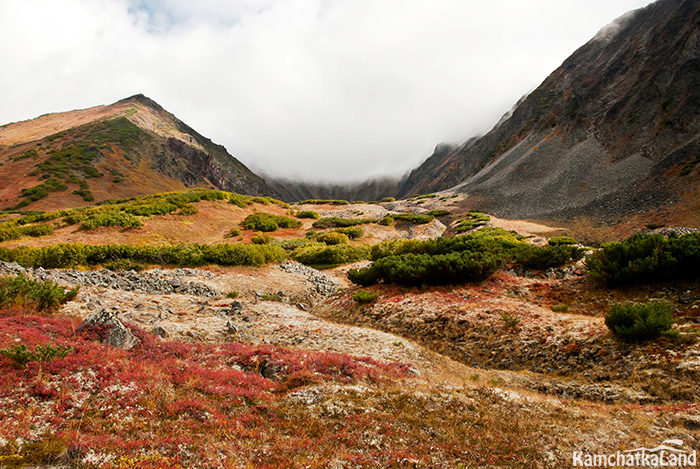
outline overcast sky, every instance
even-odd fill
[[[138,93],[145,94],[204,135],[221,144],[252,169],[272,175],[316,181],[358,180],[377,175],[400,175],[421,163],[439,142],[461,142],[474,135],[486,132],[522,95],[534,89],[574,51],[595,35],[597,31],[625,12],[646,5],[647,0],[55,0],[0,0],[0,124],[29,119],[42,114],[107,104]]]

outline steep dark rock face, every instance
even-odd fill
[[[696,0],[660,0],[653,4],[623,16],[574,53],[513,111],[513,115],[484,136],[447,151],[441,147],[402,182],[398,195],[405,196],[451,188],[479,196],[484,208],[506,216],[533,217],[596,215],[612,222],[622,216],[643,211],[687,197],[687,190],[697,178],[700,138],[700,8]]]

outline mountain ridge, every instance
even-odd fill
[[[437,151],[403,181],[398,195],[403,197],[448,189],[472,195],[480,201],[480,208],[494,211],[502,216],[538,218],[569,218],[577,216],[602,216],[606,223],[613,223],[624,217],[677,203],[698,194],[687,192],[697,175],[693,158],[700,153],[699,103],[700,37],[697,26],[700,21],[700,9],[690,0],[661,0],[620,18],[576,51],[516,108],[510,117],[482,137],[469,140],[450,152]]]

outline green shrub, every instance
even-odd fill
[[[24,226],[20,227],[11,225],[0,228],[0,242],[11,240],[18,239],[24,236],[38,237],[53,234],[54,230],[52,224],[40,224],[38,225]]]
[[[653,339],[670,330],[673,324],[671,315],[673,311],[673,304],[665,301],[659,301],[642,304],[627,303],[614,305],[611,310],[605,317],[605,324],[614,334],[623,340],[630,341],[640,341]]]
[[[501,313],[501,318],[506,326],[512,328],[516,326],[520,323],[520,318],[519,318],[515,316],[511,316],[505,313]]]
[[[352,219],[333,217],[326,217],[318,220],[313,223],[312,227],[319,229],[338,228],[347,227],[365,224],[374,223],[376,220],[368,219]]]
[[[315,239],[317,236],[318,234],[319,233],[314,230],[308,230],[305,234],[305,238],[308,239]]]
[[[257,233],[257,234],[251,237],[251,242],[254,244],[269,244],[273,242],[275,238],[274,237],[270,235],[266,235],[261,233]]]
[[[413,197],[416,199],[420,199],[435,198],[438,196],[435,194],[431,193],[429,194],[424,194]]]
[[[233,237],[237,237],[241,235],[241,233],[240,229],[236,228],[232,228],[224,237],[228,238]]]
[[[280,240],[273,243],[277,246],[281,247],[287,251],[293,251],[296,249],[309,246],[315,244],[316,241],[305,238],[298,238],[294,239]]]
[[[261,231],[264,232],[270,232],[275,231],[279,228],[301,228],[301,222],[292,218],[286,216],[260,212],[261,213],[254,213],[246,217],[246,219],[241,224],[244,229]]]
[[[361,238],[364,234],[364,230],[358,226],[350,226],[352,227],[338,228],[334,232],[343,234],[352,239],[357,239]]]
[[[299,205],[308,205],[306,204],[320,205],[324,204],[331,205],[347,205],[350,203],[346,200],[322,199],[309,199],[302,201],[296,203]]]
[[[460,233],[472,230],[478,227],[484,226],[490,221],[490,217],[480,212],[474,211],[469,211],[467,216],[461,219],[457,220],[456,233]]]
[[[527,268],[546,268],[564,264],[579,259],[584,251],[575,246],[533,246],[526,243],[517,235],[499,228],[484,229],[465,235],[449,238],[438,238],[426,241],[410,240],[395,240],[381,242],[371,248],[371,257],[374,262],[370,267],[349,271],[348,276],[352,282],[364,285],[368,285],[381,281],[412,285],[429,284],[448,284],[482,280],[490,275],[505,261],[519,264]]]
[[[143,227],[143,223],[133,216],[127,213],[110,211],[111,212],[100,212],[89,216],[86,220],[81,223],[81,229],[88,230],[92,230],[101,227],[105,227],[116,226],[134,229],[139,229]]]
[[[373,292],[365,290],[360,290],[352,295],[352,299],[359,304],[363,304],[370,303],[377,299],[379,295],[377,292]]]
[[[447,216],[451,214],[452,213],[446,210],[439,209],[437,210],[433,210],[428,212],[428,215],[435,217],[440,217]]]
[[[349,238],[347,235],[337,232],[327,232],[329,233],[324,233],[317,236],[316,239],[319,242],[326,243],[324,244],[331,245],[346,244],[349,242]]]
[[[301,211],[296,214],[297,219],[298,218],[307,219],[319,219],[321,215],[317,212],[308,210],[309,211]]]
[[[181,206],[179,210],[179,214],[184,215],[193,215],[198,213],[198,208],[194,205],[190,204],[186,204],[182,206]]]
[[[467,252],[458,252],[443,255],[411,254],[385,257],[376,261],[369,267],[357,270],[351,269],[348,273],[348,277],[352,282],[367,285],[381,281],[406,285],[417,285],[428,284],[439,285],[481,281],[492,275],[501,264],[501,260],[487,254]]]
[[[53,234],[54,230],[53,225],[49,224],[41,224],[37,225],[26,226],[22,229],[22,233],[27,236],[34,237],[38,237]]]
[[[568,237],[553,237],[549,239],[548,244],[552,246],[565,245],[570,245],[577,244],[576,240],[574,238]]]
[[[145,216],[147,217],[155,215],[163,215],[178,211],[178,206],[165,200],[156,200],[149,203],[140,205],[123,207],[125,213],[137,216]]]
[[[239,292],[237,291],[230,291],[226,293],[226,298],[233,299],[238,298],[239,296]]]
[[[669,236],[641,234],[636,235],[622,242],[604,243],[600,249],[586,259],[586,266],[592,278],[611,286],[649,282],[653,282],[675,278],[695,278],[698,274],[697,266],[700,261],[700,233],[691,233],[680,236]]]
[[[82,197],[84,201],[91,202],[89,201],[94,201],[94,197],[90,190],[86,189],[78,189],[80,190],[76,190],[72,191],[73,195],[77,195]]]
[[[432,222],[435,218],[431,215],[427,214],[403,213],[401,214],[391,214],[391,217],[396,220],[402,220],[412,224],[424,224]]]
[[[67,291],[62,286],[50,281],[39,281],[28,278],[22,275],[14,276],[0,277],[0,306],[15,304],[29,303],[35,305],[39,311],[55,311],[63,304],[74,299],[77,295],[79,288],[76,287]]]
[[[392,216],[388,215],[385,215],[379,222],[378,221],[379,225],[385,226],[389,226],[392,225],[395,221],[395,220]]]
[[[559,304],[553,305],[550,307],[551,311],[565,313],[569,311],[569,306],[570,305],[561,303]]]
[[[175,246],[93,245],[77,244],[56,244],[38,248],[22,246],[14,249],[0,248],[0,261],[16,262],[25,267],[62,268],[78,266],[103,265],[121,258],[148,265],[196,266],[210,264],[238,266],[258,266],[283,260],[287,257],[285,250],[278,246],[272,245],[235,244],[203,245],[185,243]]]
[[[128,271],[132,270],[138,272],[143,270],[147,267],[140,263],[134,262],[128,259],[118,259],[105,264],[105,268],[116,272],[123,271]]]
[[[396,199],[393,197],[385,197],[380,200],[379,203],[383,203],[394,202]]]
[[[20,366],[26,366],[26,364],[33,361],[38,362],[45,362],[50,361],[56,358],[63,358],[75,350],[71,347],[65,346],[54,346],[50,344],[44,345],[36,345],[35,351],[31,351],[23,344],[18,344],[11,347],[0,349],[0,354],[10,359]]]
[[[335,265],[355,262],[368,259],[370,255],[370,250],[368,246],[361,245],[357,246],[346,244],[342,244],[330,246],[322,243],[315,243],[311,245],[297,249],[292,254],[292,258],[301,263],[307,265],[318,266]]]

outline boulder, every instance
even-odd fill
[[[76,331],[79,332],[93,326],[103,327],[108,330],[107,334],[102,338],[102,343],[126,350],[133,348],[139,341],[137,337],[133,335],[125,325],[110,311],[104,309],[95,312],[82,322]]]

